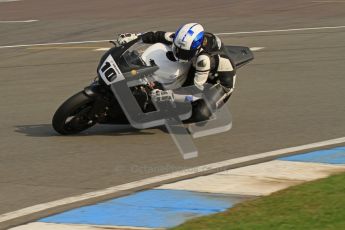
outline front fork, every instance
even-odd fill
[[[88,114],[88,118],[93,121],[98,122],[102,121],[108,114],[107,115],[109,108],[109,100],[106,95],[105,87],[97,83],[93,83],[93,84],[85,88],[84,87],[84,92],[86,95],[94,100],[94,103],[91,110],[90,110]]]

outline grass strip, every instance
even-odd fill
[[[314,229],[337,229],[345,229],[345,174],[339,174],[328,178],[307,183],[278,192],[266,197],[262,197],[244,202],[225,212],[191,220],[180,226],[172,229],[174,230],[204,230],[253,229],[257,230],[276,229],[280,230],[291,229]]]

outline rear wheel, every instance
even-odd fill
[[[52,123],[54,129],[59,133],[63,135],[67,135],[76,134],[81,132],[95,125],[96,124],[96,120],[91,112],[95,102],[91,97],[86,96],[84,92],[80,92],[70,98],[61,105],[54,115]]]

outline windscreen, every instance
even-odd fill
[[[142,43],[137,43],[132,46],[125,52],[123,54],[120,58],[119,61],[119,65],[120,69],[124,72],[130,71],[134,69],[139,69],[139,68],[147,66],[141,57],[145,50],[151,45]]]

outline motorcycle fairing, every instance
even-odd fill
[[[225,51],[232,61],[236,66],[236,68],[239,68],[245,65],[254,59],[254,55],[252,51],[247,47],[237,46],[225,46]]]

